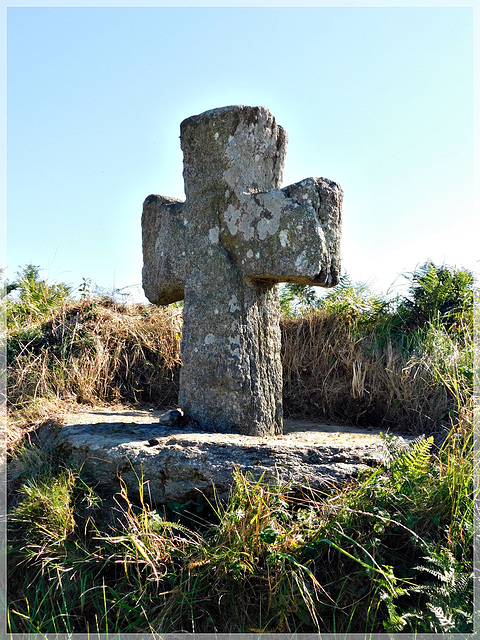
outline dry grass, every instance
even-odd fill
[[[53,414],[58,415],[78,404],[88,404],[153,402],[161,406],[175,404],[178,393],[178,377],[180,358],[181,311],[172,307],[161,309],[139,305],[119,305],[107,300],[88,300],[66,306],[41,326],[33,324],[18,330],[10,330],[7,377],[10,414],[9,440],[14,442],[27,424],[38,424]]]
[[[375,331],[360,333],[340,317],[329,312],[317,312],[298,318],[283,318],[281,323],[282,335],[282,355],[284,382],[284,411],[290,417],[303,417],[338,420],[401,431],[424,432],[430,430],[451,405],[451,398],[445,386],[440,382],[428,360],[416,358],[393,346],[388,339],[382,347]]]

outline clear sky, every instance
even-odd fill
[[[331,178],[344,188],[342,264],[353,280],[367,282],[384,293],[402,272],[410,272],[427,260],[480,270],[478,211],[474,213],[473,130],[473,7],[158,7],[12,7],[7,8],[7,259],[9,279],[28,262],[41,266],[47,278],[79,286],[85,277],[104,288],[140,285],[142,262],[140,220],[143,200],[151,193],[183,198],[182,157],[179,145],[179,126],[182,119],[209,109],[232,104],[263,105],[290,134],[283,186],[310,176]],[[139,286],[128,289],[140,300]]]

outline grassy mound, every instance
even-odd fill
[[[329,310],[321,309],[299,317],[285,317],[282,321],[282,357],[284,381],[284,410],[289,417],[305,417],[331,420],[401,432],[430,433],[436,430],[457,404],[451,387],[459,377],[463,393],[470,396],[472,381],[472,356],[471,337],[456,340],[440,325],[427,324],[401,340],[394,334],[382,333],[378,326],[359,326]]]
[[[8,402],[12,419],[10,437],[12,442],[17,439],[26,425],[34,425],[55,413],[70,409],[74,404],[88,404],[154,402],[162,406],[174,405],[177,401],[180,358],[181,310],[170,307],[162,309],[148,306],[115,304],[112,300],[105,298],[65,302],[46,320],[32,320],[24,325],[9,327],[7,360]]]
[[[458,312],[454,327],[438,317],[412,322],[403,307],[388,308],[384,301],[376,306],[368,300],[351,299],[341,290],[341,305],[337,299],[296,316],[285,312],[281,320],[285,416],[329,420],[419,434],[435,432],[442,423],[448,426],[450,414],[456,410],[456,398],[459,393],[464,399],[471,396],[473,383],[473,324],[469,307]],[[152,403],[159,407],[173,406],[177,402],[182,324],[181,309],[174,306],[158,308],[149,305],[117,304],[107,298],[89,298],[77,302],[67,296],[58,300],[53,294],[51,304],[28,306],[25,301],[11,302],[7,305],[8,325],[8,402],[11,420],[10,441],[18,440],[26,424],[34,425],[54,413],[59,413],[75,404],[132,403]]]

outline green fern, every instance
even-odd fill
[[[416,579],[421,579],[423,574],[428,574],[428,583],[400,588],[392,572],[389,581],[395,585],[394,591],[381,585],[381,599],[386,606],[388,617],[383,622],[384,630],[389,633],[471,633],[473,628],[473,574],[470,567],[458,561],[447,548],[442,548],[438,551],[431,549],[429,555],[424,557],[425,565],[414,567],[419,573]],[[415,607],[404,608],[400,605],[398,598],[405,595],[417,597],[418,603]]]
[[[463,320],[471,316],[473,308],[473,295],[474,279],[473,275],[469,270],[452,268],[445,265],[439,266],[430,261],[428,261],[411,275],[411,281],[409,295],[404,299],[401,311],[405,318],[407,325],[420,327],[429,322],[439,322],[450,328],[461,325]]]
[[[429,474],[431,469],[431,450],[434,440],[433,436],[426,438],[423,435],[417,438],[410,443],[406,444],[398,437],[387,436],[383,438],[388,452],[387,462],[394,480],[402,483],[406,480],[417,482]]]
[[[443,548],[438,551],[431,551],[429,555],[423,558],[426,564],[414,568],[431,577],[428,583],[414,587],[409,591],[420,595],[424,603],[425,610],[416,609],[412,614],[418,621],[414,630],[432,633],[471,632],[473,624],[473,574],[469,565],[458,561],[449,549]]]

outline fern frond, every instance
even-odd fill
[[[424,566],[415,566],[414,569],[428,573],[433,576],[441,582],[446,583],[450,583],[454,577],[455,573],[454,569],[451,569],[447,572],[439,571],[430,567]],[[431,558],[423,558],[426,560],[431,561]]]
[[[407,479],[417,481],[429,473],[431,458],[431,450],[434,440],[433,436],[426,438],[422,436],[405,445],[398,439],[392,439],[386,443],[388,453],[390,469],[394,478],[398,480]]]
[[[443,610],[440,606],[435,606],[429,602],[425,606],[434,614],[440,628],[440,631],[444,633],[449,631],[455,628],[455,624],[454,620],[452,616],[447,616]]]
[[[414,568],[430,576],[429,583],[416,586],[410,589],[411,593],[423,594],[426,598],[426,610],[421,623],[422,629],[434,633],[439,633],[469,631],[473,623],[473,574],[470,566],[458,561],[450,550],[446,548],[431,549],[430,555],[424,557],[425,564]]]

